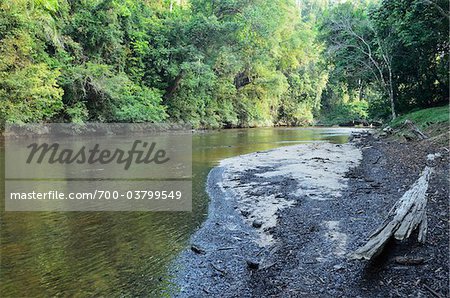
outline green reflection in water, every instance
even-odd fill
[[[1,212],[0,229],[0,247],[1,267],[0,272],[2,297],[96,296],[157,296],[161,289],[165,287],[167,279],[167,267],[173,259],[186,245],[190,235],[199,227],[206,216],[208,200],[204,184],[209,170],[222,158],[304,142],[319,141],[328,141],[336,143],[345,143],[351,130],[346,129],[314,128],[259,128],[201,132],[193,135],[193,212]],[[4,155],[0,154],[1,169],[4,170]],[[4,183],[0,188],[0,196],[4,198]],[[4,200],[1,200],[1,210],[4,210]],[[4,180],[3,170],[0,177]]]

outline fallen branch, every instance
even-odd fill
[[[194,244],[192,246],[191,244],[191,249],[194,253],[199,254],[204,254],[207,252],[204,249],[199,246],[198,246]]]
[[[419,258],[401,257],[397,257],[393,260],[398,264],[405,265],[419,265],[424,263],[424,259],[419,257]]]
[[[212,268],[219,272],[223,275],[226,275],[227,273],[228,272],[224,270],[219,268],[212,263],[211,264]]]
[[[413,185],[400,199],[393,207],[389,213],[387,218],[381,226],[369,238],[366,244],[348,256],[352,259],[364,259],[369,260],[381,253],[382,250],[389,239],[393,236],[398,240],[403,240],[409,237],[413,231],[417,228],[419,229],[418,241],[424,244],[427,230],[426,203],[427,205],[426,193],[430,176],[432,172],[432,167],[426,166],[418,180]]]
[[[377,164],[382,157],[381,155],[373,162],[371,163],[373,164]]]
[[[424,288],[434,295],[435,297],[440,298],[444,298],[444,297],[428,286],[429,285],[423,284]]]
[[[222,251],[227,250],[238,249],[235,247],[220,247],[222,248],[218,248],[217,251]]]

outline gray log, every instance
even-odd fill
[[[413,231],[417,228],[419,229],[418,241],[424,243],[426,238],[427,226],[426,205],[427,203],[426,192],[428,188],[428,182],[432,172],[432,167],[426,166],[420,177],[404,195],[397,202],[390,211],[387,218],[384,222],[369,238],[367,243],[348,256],[352,259],[364,259],[369,260],[381,253],[382,250],[387,242],[392,236],[399,241],[409,237]]]
[[[419,140],[429,139],[428,138],[428,136],[427,136],[421,131],[420,130],[412,121],[407,119],[402,126],[412,131],[416,136]]]

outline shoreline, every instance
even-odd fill
[[[252,153],[222,160],[219,165],[210,171],[206,185],[210,200],[207,219],[191,238],[191,249],[184,250],[176,261],[172,273],[176,276],[173,281],[181,290],[174,297],[186,297],[206,295],[220,295],[224,292],[251,295],[248,290],[249,278],[249,266],[256,266],[260,269],[270,266],[270,257],[274,252],[276,242],[273,238],[273,231],[283,211],[301,203],[306,198],[319,202],[323,202],[338,198],[345,187],[344,174],[350,167],[358,164],[361,157],[360,151],[352,144],[333,144],[326,142],[309,143],[282,147],[266,151]]]
[[[207,192],[211,199],[208,209],[208,217],[199,229],[191,236],[190,247],[184,250],[177,258],[171,272],[176,277],[172,281],[177,287],[170,292],[175,297],[197,297],[210,294],[218,294],[222,291],[234,291],[242,294],[248,282],[246,271],[245,258],[258,253],[259,249],[253,240],[257,239],[257,233],[242,220],[230,202],[232,200],[230,192],[220,186],[224,168],[219,166],[214,168],[209,172],[207,180]],[[226,281],[215,282],[215,277],[219,278],[226,277]],[[227,260],[226,267],[222,264],[221,260]],[[216,289],[214,293],[210,288],[214,284]],[[239,258],[233,256],[238,252]],[[241,250],[242,246],[245,246],[245,250]],[[208,282],[204,279],[208,275]]]
[[[286,126],[279,125],[257,126],[248,127],[244,126],[240,127],[216,127],[210,128],[206,127],[200,128],[194,128],[186,124],[180,124],[168,122],[166,123],[157,123],[146,122],[142,123],[115,123],[120,125],[129,124],[140,128],[130,132],[137,135],[145,135],[145,130],[144,130],[138,126],[152,126],[154,128],[150,132],[153,131],[155,127],[159,126],[160,132],[181,131],[181,130],[195,134],[201,134],[219,131],[257,129],[269,129],[273,128],[280,129],[341,129],[364,130],[373,129],[374,127],[358,125],[352,126],[326,125],[316,124],[312,125]],[[48,137],[52,135],[48,130],[42,129],[35,131],[31,131],[25,132],[21,135],[15,134],[6,134],[4,129],[0,131],[0,142],[3,142],[8,139],[26,139],[32,137]],[[68,123],[51,123],[33,124],[34,125],[48,126],[55,125],[62,125],[67,127],[74,126],[72,127],[80,126],[78,127],[89,126],[93,127],[98,126],[106,126],[114,124],[114,123],[103,123],[87,122],[82,124]],[[83,136],[83,132],[78,132],[74,131],[70,132],[68,130],[64,133],[64,137]],[[108,132],[108,135],[113,136],[118,136],[125,135],[122,133],[116,133]],[[187,129],[181,129],[178,127],[190,127]],[[86,133],[85,132],[84,136],[93,136]],[[25,126],[32,125],[32,124],[25,124]]]
[[[448,153],[444,154],[430,182],[428,211],[430,223],[428,240],[424,246],[417,244],[414,237],[404,242],[391,241],[381,256],[370,262],[352,261],[346,260],[346,254],[360,246],[366,238],[384,219],[391,206],[415,180],[425,164],[426,154],[442,150],[440,146],[417,143],[399,143],[395,141],[381,140],[369,136],[343,145],[318,144],[311,154],[335,149],[341,146],[351,146],[362,154],[361,160],[341,169],[337,177],[340,187],[333,190],[341,195],[328,199],[319,199],[327,196],[323,188],[334,184],[317,185],[316,190],[307,188],[315,181],[301,181],[306,172],[292,180],[292,172],[287,165],[296,156],[280,151],[309,145],[295,145],[262,152],[258,152],[225,160],[209,173],[207,187],[211,199],[207,220],[191,238],[192,249],[186,249],[175,261],[172,272],[176,290],[171,294],[176,297],[268,297],[272,296],[295,297],[302,296],[333,297],[389,297],[413,295],[429,296],[428,286],[447,298],[448,271],[448,213]],[[281,201],[268,218],[260,209],[254,214],[248,208],[256,197],[272,197]],[[425,263],[417,266],[398,265],[394,259],[399,256],[424,258]],[[333,163],[333,157],[309,155],[310,161],[327,168]],[[279,158],[279,168],[267,161],[267,155],[279,155],[284,154],[287,159]],[[253,224],[255,217],[263,222],[260,228],[255,228]],[[292,205],[287,206],[285,201],[295,201]],[[259,163],[254,167],[249,167],[255,160]],[[302,164],[303,170],[307,171],[308,165]],[[234,170],[227,173],[227,168]],[[258,215],[264,215],[262,220]]]

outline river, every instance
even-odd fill
[[[222,159],[247,153],[306,142],[325,141],[336,143],[346,143],[351,130],[344,128],[255,128],[200,132],[193,134],[193,212],[4,212],[4,199],[1,203],[0,240],[1,272],[1,297],[94,296],[155,296],[168,286],[168,268],[173,260],[186,246],[190,236],[202,223],[207,215],[208,197],[205,191],[205,182],[208,171]],[[0,151],[1,179],[4,180],[4,163],[3,144]],[[4,198],[4,183],[1,184],[0,195]]]

